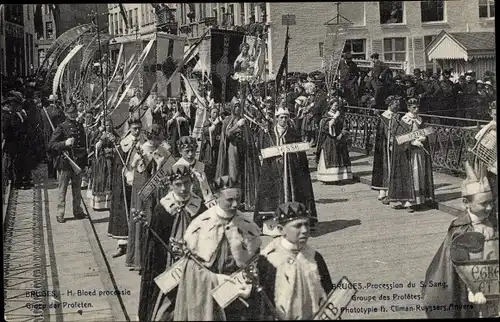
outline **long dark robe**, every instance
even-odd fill
[[[392,132],[388,132],[394,128],[394,124],[398,121],[389,119],[381,114],[379,124],[377,128],[376,133],[374,152],[374,156],[371,188],[379,190],[387,190],[389,186],[389,179],[390,163],[392,152],[392,146],[389,145],[389,142],[394,140],[394,134],[390,139]],[[397,114],[392,114],[392,118],[397,117]],[[390,145],[397,144],[396,142],[391,142]]]
[[[123,164],[120,158],[120,154],[125,162],[130,152],[125,153],[119,144],[114,153],[112,164],[111,179],[112,179],[111,186],[112,187],[111,196],[110,217],[108,227],[108,235],[116,239],[127,239],[128,233],[128,222],[127,213],[130,209],[131,195],[131,187],[124,183],[123,172]]]
[[[465,309],[443,310],[433,310],[426,313],[429,318],[465,318],[478,317],[478,313],[476,307],[470,308],[473,304],[468,301],[468,291],[466,286],[457,273],[452,263],[451,254],[450,250],[453,239],[462,233],[474,231],[470,216],[465,215],[454,220],[449,227],[447,234],[442,244],[438,250],[426,272],[425,280],[426,286],[431,281],[434,283],[446,283],[448,287],[423,287],[422,292],[423,304],[426,306],[435,306],[444,305],[447,309],[451,304],[456,305],[466,305]]]
[[[390,178],[388,194],[388,199],[391,201],[418,203],[416,199],[420,194],[425,199],[424,203],[434,200],[434,189],[432,163],[431,157],[419,147],[411,145],[411,141],[400,145],[395,144],[393,148],[393,157],[391,163]],[[415,191],[415,185],[413,173],[414,166],[413,153],[421,153],[422,157],[422,165],[420,169],[423,176],[420,181],[421,182],[419,191]],[[395,128],[395,135],[397,136],[409,133],[414,131],[410,125],[400,119]],[[429,136],[423,143],[424,148],[430,153]],[[427,126],[422,122],[417,128],[422,129]]]
[[[145,249],[144,247],[145,243],[145,229],[140,222],[134,222],[132,213],[130,211],[129,218],[129,233],[127,247],[127,252],[125,261],[125,265],[134,269],[135,270],[141,270],[142,266],[142,261]],[[147,218],[151,217],[153,202],[152,198],[143,201],[139,195],[140,189],[144,186],[151,177],[154,170],[153,168],[155,164],[152,159],[147,166],[145,171],[140,173],[135,169],[134,180],[132,186],[130,209],[135,209],[139,211],[144,211]]]
[[[263,291],[269,300],[273,307],[275,307],[276,281],[277,267],[270,263],[266,256],[261,255],[257,261],[257,265],[259,277],[259,284],[263,287]],[[322,287],[327,295],[333,290],[333,283],[327,266],[321,254],[315,251],[314,259],[316,263],[320,277],[320,282]],[[262,321],[269,320],[274,320],[272,310],[264,300],[261,294],[259,305],[259,315],[257,319]]]
[[[284,171],[283,156],[277,156],[264,159],[262,165],[257,197],[254,214],[254,220],[261,228],[265,218],[275,211],[279,205],[285,202]],[[306,152],[287,153],[287,167],[288,171],[287,176],[287,192],[289,201],[296,201],[304,204],[314,218],[317,218],[314,196]],[[276,146],[277,138],[273,126],[269,133],[263,133],[261,140],[261,149]],[[301,142],[300,136],[293,127],[289,126],[284,136],[284,144],[297,143]]]
[[[256,189],[256,183],[258,182],[260,166],[254,137],[248,125],[244,125],[238,129],[231,131],[240,118],[234,115],[229,115],[223,122],[221,132],[221,136],[217,166],[215,176],[216,178],[227,175],[233,176],[233,180],[238,180],[242,188],[242,203],[246,210],[251,210],[255,207]]]
[[[112,184],[112,179],[111,175],[112,171],[112,161],[114,157],[114,145],[116,140],[119,136],[118,133],[114,132],[114,139],[110,140],[109,137],[102,141],[102,145],[97,153],[97,157],[95,160],[95,165],[93,169],[92,176],[93,177],[92,182],[93,206],[94,210],[104,210],[109,209],[111,196]]]
[[[345,131],[347,131],[344,124],[344,119],[343,115],[338,115],[333,126],[332,136],[330,133],[329,123],[331,119],[331,114],[327,113],[320,121],[320,129],[316,153],[316,160],[318,164],[318,181],[334,182],[343,180],[352,179],[351,163],[347,141],[347,135],[345,132],[340,139],[336,138]],[[323,160],[321,160],[321,155],[323,155]],[[324,160],[324,168],[323,168],[323,162]]]
[[[141,279],[140,296],[138,316],[140,321],[144,321],[163,320],[163,319],[153,318],[155,314],[155,306],[157,298],[160,297],[159,301],[165,302],[165,296],[171,303],[175,303],[176,290],[175,289],[166,295],[161,295],[160,290],[153,279],[162,273],[174,263],[174,259],[170,257],[163,245],[153,234],[148,231],[146,235],[144,263],[143,271]],[[156,205],[150,220],[150,226],[168,245],[170,237],[183,236],[184,232],[191,220],[206,210],[200,198],[196,198],[198,201],[191,213],[184,209],[179,213],[173,214],[161,204]],[[186,220],[185,227],[182,227],[180,218],[182,215]],[[173,309],[172,305],[163,315],[168,316],[166,313],[171,313]]]
[[[205,164],[205,173],[207,178],[209,182],[212,182],[215,178],[219,149],[221,136],[222,126],[222,122],[219,122],[212,133],[212,143],[210,140],[209,127],[213,124],[212,120],[206,120],[203,125],[202,136],[201,148],[200,153],[200,161]]]

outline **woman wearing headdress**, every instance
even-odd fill
[[[348,130],[344,125],[344,113],[342,109],[343,102],[336,98],[330,100],[330,109],[323,117],[320,122],[319,138],[316,153],[316,160],[318,164],[317,175],[317,180],[326,183],[334,183],[352,179],[351,162],[349,155],[349,151],[347,142]]]
[[[378,200],[387,205],[390,203],[386,200],[389,184],[389,174],[391,165],[393,145],[395,144],[394,130],[396,123],[397,113],[400,108],[400,104],[401,98],[396,96],[388,96],[385,101],[388,106],[387,110],[379,116],[380,120],[376,131],[372,177],[371,189],[379,190]]]
[[[260,164],[254,138],[251,130],[243,116],[242,106],[238,99],[234,98],[230,106],[232,114],[225,118],[222,125],[218,159],[215,178],[227,175],[236,181],[241,182],[242,192],[242,205],[247,209],[253,209],[255,204],[256,190],[256,182],[258,182]]]
[[[112,182],[111,174],[112,170],[112,162],[114,154],[114,148],[116,143],[117,145],[119,138],[119,134],[114,129],[112,120],[109,118],[103,123],[104,130],[100,134],[97,141],[93,146],[95,146],[95,161],[92,174],[93,177],[92,182],[93,182],[92,189],[93,200],[92,205],[94,210],[107,210],[110,206]]]

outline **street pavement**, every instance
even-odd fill
[[[342,185],[324,185],[316,180],[315,165],[311,160],[311,174],[320,224],[318,229],[310,239],[309,244],[324,256],[334,284],[345,276],[353,283],[360,283],[361,288],[342,316],[343,319],[392,319],[425,318],[425,313],[418,310],[420,289],[427,268],[444,237],[450,223],[460,211],[460,199],[455,197],[459,193],[460,179],[435,174],[436,196],[442,195],[450,207],[446,208],[426,210],[409,214],[404,210],[395,210],[377,201],[377,192],[370,189],[371,158],[351,152],[353,173],[358,174],[358,181]],[[140,277],[137,272],[131,271],[124,265],[124,257],[113,259],[110,255],[116,250],[117,242],[107,236],[109,211],[97,212],[90,208],[90,199],[84,199],[90,211],[91,220],[70,220],[64,224],[57,224],[57,188],[55,182],[45,178],[45,169],[41,168],[37,171],[40,178],[34,190],[19,191],[17,195],[17,207],[25,204],[23,212],[30,214],[27,208],[40,209],[43,226],[43,270],[39,278],[44,281],[42,289],[56,291],[56,295],[39,299],[43,303],[66,303],[65,307],[51,308],[48,314],[57,321],[118,321],[128,319],[136,322],[140,287]],[[15,273],[7,271],[6,301],[6,316],[9,321],[26,320],[21,317],[28,312],[25,304],[31,299],[22,294],[31,287],[17,288],[10,281]],[[67,191],[67,217],[71,219],[71,191]],[[116,296],[104,293],[116,288],[121,292],[121,303]],[[10,208],[10,218],[19,216],[19,209]],[[91,293],[78,296],[78,290],[84,290]],[[271,238],[265,237],[264,244]],[[35,234],[32,239],[41,238]]]

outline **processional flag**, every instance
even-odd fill
[[[184,59],[184,47],[186,38],[161,32],[156,33],[156,41],[146,58],[143,69],[143,91],[148,92],[156,82],[158,95],[165,97],[177,97],[180,95],[181,83],[180,73],[173,74]],[[166,84],[168,79],[173,75],[173,77],[170,83]]]
[[[129,29],[127,17],[126,11],[123,5],[124,4],[119,4],[120,12],[124,21],[126,28]]]
[[[238,96],[238,82],[231,77],[234,72],[234,63],[240,52],[240,46],[243,41],[244,33],[235,31],[212,29],[211,32],[211,50],[210,54],[211,60],[211,74],[214,99],[216,103],[230,102],[234,96]]]
[[[287,25],[286,37],[285,42],[284,55],[283,57],[277,73],[276,76],[276,93],[279,93],[280,89],[281,81],[283,74],[287,68],[288,62],[288,54],[289,34],[289,28]],[[287,75],[284,76],[287,77]]]

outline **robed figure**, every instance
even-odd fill
[[[132,181],[130,173],[128,171],[128,177],[124,176],[127,174],[127,167],[131,162],[131,158],[136,152],[138,142],[146,140],[140,132],[142,125],[140,119],[130,119],[128,122],[130,132],[126,133],[115,150],[112,162],[111,181],[111,194],[110,215],[108,227],[108,235],[117,240],[118,244],[118,250],[112,257],[118,257],[125,254],[126,250],[128,235],[129,215],[131,199]]]
[[[318,165],[317,170],[317,180],[323,183],[336,183],[348,180],[352,180],[351,163],[347,140],[349,133],[344,121],[344,113],[341,109],[341,101],[334,97],[330,103],[330,109],[322,118],[320,122],[320,130],[318,136],[318,142],[316,152],[316,160]]]
[[[399,145],[393,145],[393,158],[391,165],[388,198],[389,202],[400,202],[404,204],[400,206],[395,206],[398,208],[404,207],[409,212],[413,212],[416,206],[428,204],[434,202],[434,186],[433,179],[432,160],[430,154],[430,146],[428,138],[424,136],[420,136],[416,139]],[[416,99],[410,99],[408,102],[408,108],[409,112],[404,115],[398,123],[395,129],[395,135],[398,136],[410,133],[426,127],[422,120],[418,115],[418,103]]]
[[[217,178],[228,175],[234,181],[240,182],[242,193],[242,205],[247,210],[251,209],[255,206],[256,188],[256,182],[258,182],[260,164],[256,148],[254,136],[243,115],[241,108],[241,102],[234,98],[230,106],[231,110],[231,115],[227,116],[222,123],[221,136],[217,166],[215,178]]]
[[[287,174],[284,173],[285,169],[284,163],[285,159],[283,155],[267,158],[263,160],[254,215],[254,221],[261,227],[266,219],[273,215],[278,205],[288,201],[296,201],[304,204],[313,217],[317,220],[317,216],[313,189],[309,169],[308,159],[305,151],[293,153],[287,153],[286,158],[286,163]],[[277,122],[268,133],[263,133],[261,149],[269,148],[274,146],[301,142],[301,137],[294,127],[289,124],[289,111],[285,109],[281,108],[276,112]]]
[[[154,158],[154,152],[161,143],[161,129],[157,124],[152,124],[146,130],[146,136],[148,140],[139,146],[135,154],[132,159],[133,179],[131,195],[131,208],[129,222],[129,232],[125,264],[131,270],[140,271],[142,267],[142,257],[144,253],[145,237],[145,230],[141,223],[134,222],[133,217],[135,211],[143,211],[149,219],[154,207],[154,202],[153,198],[143,199],[139,193],[143,187],[156,172],[157,167]]]
[[[205,173],[208,181],[210,182],[215,179],[215,175],[217,164],[221,136],[222,126],[222,120],[219,114],[218,108],[210,108],[210,117],[205,121],[203,125],[201,146],[200,153],[200,161],[205,164]]]
[[[202,199],[191,192],[192,178],[193,174],[187,165],[173,166],[167,174],[172,190],[162,198],[156,206],[149,222],[149,228],[157,233],[158,237],[149,231],[146,234],[146,238],[144,262],[144,268],[141,279],[140,297],[138,317],[140,321],[169,321],[175,299],[176,289],[167,294],[162,294],[154,279],[172,265],[176,260],[161,241],[157,239],[159,236],[167,245],[171,238],[181,240],[187,228],[191,221],[206,210]]]
[[[375,143],[373,161],[372,180],[371,187],[375,190],[379,190],[379,194],[378,199],[385,204],[389,204],[386,199],[389,186],[389,174],[391,165],[393,146],[398,143],[395,142],[394,130],[395,126],[399,120],[396,113],[400,106],[400,98],[395,96],[389,96],[386,100],[388,107],[386,111],[379,115],[380,120],[376,130]]]
[[[264,306],[261,312],[266,316],[261,316],[259,320],[273,320],[277,317],[282,320],[307,320],[313,318],[334,287],[326,264],[321,254],[308,245],[307,241],[310,236],[310,216],[305,206],[297,202],[288,202],[278,206],[275,214],[281,236],[271,241],[266,247],[261,250],[257,265],[260,285],[264,288],[264,292],[268,298],[271,305]]]
[[[169,145],[172,147],[172,152],[174,157],[179,157],[180,153],[177,148],[177,141],[183,136],[190,136],[190,128],[188,118],[184,111],[180,106],[180,103],[174,102],[172,105],[173,110],[173,114],[171,118],[166,122],[166,131]]]
[[[492,205],[493,199],[489,185],[486,178],[477,179],[471,166],[466,163],[467,178],[462,185],[462,195],[466,203],[466,209],[464,214],[453,221],[450,226],[443,242],[427,270],[422,291],[423,305],[436,307],[443,306],[448,310],[439,309],[427,311],[427,317],[432,318],[470,318],[499,316],[499,302],[498,298],[487,299],[483,293],[488,291],[487,283],[483,282],[484,286],[479,292],[468,286],[459,274],[458,268],[455,264],[461,261],[467,261],[482,260],[497,264],[496,269],[498,274],[498,219],[492,211]],[[431,283],[445,283],[445,287],[432,287]],[[481,236],[478,243],[477,238],[467,238],[468,236],[473,237],[473,232]],[[490,283],[495,283],[498,291],[498,277]]]

